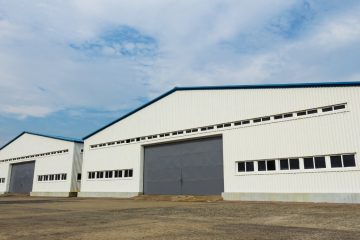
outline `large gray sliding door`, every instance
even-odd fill
[[[34,172],[35,162],[33,162],[35,161],[29,162],[14,164],[11,165],[11,176],[10,181],[9,192],[14,193],[30,193],[32,190],[33,184]]]
[[[145,147],[144,154],[144,194],[154,194],[197,195],[218,195],[222,193],[224,189],[223,166],[223,158],[222,137],[213,137],[211,138],[199,139],[173,143],[149,146]]]

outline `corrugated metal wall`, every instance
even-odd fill
[[[359,153],[360,147],[360,87],[336,87],[328,88],[271,89],[207,90],[182,91],[174,93],[95,135],[85,141],[85,156],[83,172],[98,170],[134,168],[134,177],[127,181],[109,181],[83,180],[82,187],[85,191],[104,192],[142,192],[142,146],[147,144],[188,139],[216,134],[223,134],[224,148],[224,166],[225,192],[247,192],[251,191],[266,192],[340,192],[344,191],[359,192],[359,167],[350,171],[346,169],[308,172],[299,172],[295,174],[238,175],[235,170],[237,161],[306,156],[343,153]],[[269,122],[268,124],[226,129],[218,129],[212,132],[198,132],[181,136],[173,136],[162,139],[154,139],[139,143],[111,146],[90,150],[90,145],[131,138],[227,122],[297,111],[341,103],[347,103],[347,110],[334,114],[320,115],[302,118],[292,118],[287,121]],[[358,166],[359,160],[357,155]]]

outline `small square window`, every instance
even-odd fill
[[[67,174],[61,174],[61,180],[66,180],[67,178]]]
[[[291,170],[295,170],[300,169],[299,159],[295,158],[293,159],[291,159],[289,160],[290,164],[290,168]]]
[[[158,135],[161,137],[162,137],[166,136],[163,134]]]
[[[77,176],[77,181],[80,181],[81,179],[81,173],[78,173]]]
[[[201,128],[201,131],[206,131],[207,129],[208,128],[205,127]]]
[[[317,157],[313,158],[315,159],[315,168],[326,168],[326,166],[325,157]]]
[[[265,117],[261,119],[263,120],[261,121],[270,121],[270,117]]]
[[[55,177],[56,180],[60,180],[61,175],[60,174],[56,174]]]
[[[289,164],[288,159],[280,159],[280,170],[289,170]]]
[[[52,181],[55,179],[55,175],[50,175],[49,180]]]
[[[283,117],[283,115],[275,115],[274,118],[276,120],[284,118]]]
[[[304,168],[307,169],[314,169],[314,161],[312,157],[306,157],[308,158],[304,158]]]
[[[272,171],[276,170],[276,167],[275,160],[268,160],[267,163],[267,171]]]
[[[42,181],[42,175],[39,175],[38,177],[38,181]]]
[[[254,162],[246,162],[246,172],[253,172],[254,170]]]
[[[104,172],[100,171],[98,171],[96,175],[97,180],[98,179],[100,179],[104,178]]]
[[[44,175],[43,178],[44,181],[48,181],[49,177],[49,175]]]
[[[230,127],[231,125],[231,123],[228,123],[224,124],[224,127]]]
[[[186,133],[191,133],[191,129],[187,129],[189,130],[186,130]]]
[[[355,155],[345,155],[341,156],[343,157],[343,166],[346,167],[355,167],[356,165],[355,159]]]
[[[336,156],[330,156],[331,167],[334,168],[341,168],[342,166],[342,159],[340,155]]]
[[[125,169],[124,177],[130,177],[133,175],[130,176],[130,171],[128,168],[126,171]],[[131,171],[132,171],[132,170],[131,169]]]
[[[179,133],[177,132],[173,132],[172,135],[177,135]]]
[[[199,129],[195,128],[190,131],[192,132],[198,132],[198,130]]]
[[[242,123],[243,125],[248,124],[251,122],[248,120],[244,120],[246,121],[242,121]]]
[[[124,171],[120,170],[116,170],[115,173],[115,178],[122,178],[122,172]]]
[[[178,131],[178,133],[179,135],[184,133],[184,131]]]
[[[266,161],[258,161],[258,171],[266,171]]]
[[[286,113],[288,114],[284,114],[284,118],[288,118],[293,117],[293,113]]]
[[[217,125],[217,128],[223,128],[223,124],[219,124],[221,125]]]
[[[245,172],[245,162],[238,162],[238,172]]]
[[[211,126],[207,127],[208,130],[210,130],[214,129],[214,126]]]
[[[112,178],[113,174],[113,171],[105,171],[105,178]]]

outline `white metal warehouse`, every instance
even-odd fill
[[[75,196],[80,189],[80,185],[83,141],[82,140],[46,135],[28,132],[23,132],[7,144],[0,149],[0,194],[7,193],[30,193],[31,196]]]
[[[84,149],[83,176],[79,196],[91,196],[128,197],[144,194],[222,194],[225,200],[263,200],[329,202],[360,202],[360,170],[358,155],[360,148],[360,82],[344,82],[338,83],[283,84],[270,85],[176,88],[157,98],[84,138]]]

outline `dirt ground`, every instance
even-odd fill
[[[170,201],[138,198],[134,200],[70,198],[35,198],[15,196],[0,197],[0,239],[86,239],[90,240],[95,239],[169,239],[173,240],[182,239],[321,239],[360,239],[360,205],[338,204],[282,203],[258,202],[222,202],[215,198],[210,201],[196,199],[193,203],[189,197],[185,202],[181,198]]]

